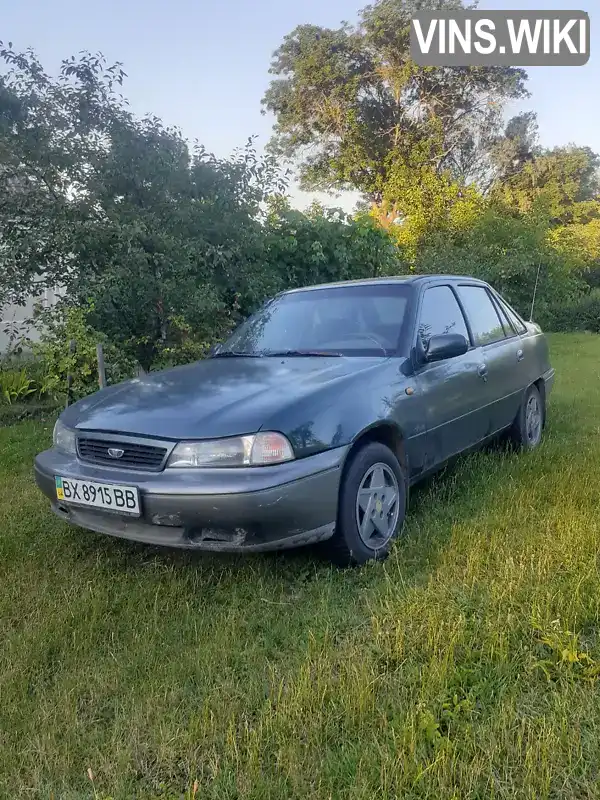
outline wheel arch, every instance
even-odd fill
[[[378,442],[385,445],[396,455],[404,473],[406,485],[408,490],[408,461],[404,435],[400,427],[394,422],[387,420],[381,420],[370,425],[362,430],[355,436],[342,464],[342,481],[345,472],[353,456],[361,447],[370,442]]]
[[[547,412],[546,403],[546,387],[544,378],[540,376],[533,384],[538,390],[540,394],[542,402],[542,426],[545,427],[546,421]]]

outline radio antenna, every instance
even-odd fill
[[[533,315],[535,302],[539,279],[541,268],[541,257],[538,264],[537,274],[534,288],[532,301],[529,321],[532,322],[533,320]]]

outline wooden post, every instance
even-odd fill
[[[66,404],[67,408],[70,403],[71,399],[72,375],[70,371],[67,375],[67,387]],[[70,340],[69,345],[69,352],[71,355],[75,353],[76,349],[76,340]]]
[[[106,379],[104,359],[103,351],[103,347],[101,343],[98,343],[96,347],[98,367],[98,376],[100,390],[106,387]]]

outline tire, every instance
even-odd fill
[[[371,442],[364,445],[353,454],[345,469],[340,489],[336,529],[332,538],[325,543],[330,560],[341,566],[359,566],[371,560],[382,560],[388,556],[391,543],[398,534],[403,524],[406,510],[406,484],[404,472],[397,458],[389,448],[378,442]],[[389,509],[386,517],[386,505]]]
[[[544,400],[537,386],[533,385],[527,389],[524,398],[509,434],[510,440],[514,446],[521,450],[529,451],[535,449],[540,443],[545,422],[546,413]]]

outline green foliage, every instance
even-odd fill
[[[42,419],[54,418],[57,411],[57,402],[50,398],[46,398],[42,400],[38,400],[31,396],[26,398],[22,403],[16,401],[9,405],[4,403],[0,399],[0,428],[14,425],[25,420]]]
[[[10,405],[23,400],[36,393],[36,387],[33,380],[29,378],[25,369],[0,369],[0,402],[4,402]]]
[[[41,359],[33,357],[31,350],[31,342],[21,334],[12,342],[12,348],[0,355],[0,405],[4,406],[1,416],[3,420],[17,420],[40,415],[55,407],[55,399],[49,390],[52,382],[45,362]],[[10,412],[6,407],[10,405]]]
[[[486,203],[480,193],[472,186],[467,187],[454,180],[448,171],[439,174],[416,154],[412,163],[398,162],[391,169],[380,206],[374,206],[371,213],[389,232],[400,249],[405,261],[413,265],[421,249],[434,237],[442,234],[446,236],[455,235],[469,230],[481,215]]]
[[[71,395],[74,400],[96,390],[98,386],[97,356],[96,347],[98,343],[103,343],[107,382],[115,383],[133,376],[135,367],[134,362],[125,355],[102,335],[92,328],[89,322],[89,316],[93,308],[75,307],[62,303],[55,308],[40,312],[37,321],[42,331],[40,341],[32,344],[33,353],[44,366],[43,393],[53,397],[63,397],[67,391],[67,376],[72,375]],[[75,352],[70,350],[70,341],[76,342]]]
[[[19,301],[48,287],[61,286],[65,300],[54,310],[39,310],[43,339],[34,348],[44,372],[32,379],[39,397],[63,395],[71,373],[74,397],[96,389],[96,343],[103,343],[110,383],[131,376],[138,366],[150,370],[196,360],[269,296],[294,286],[414,271],[471,273],[492,282],[523,314],[528,312],[539,267],[537,319],[565,326],[588,286],[600,286],[600,204],[596,197],[596,156],[585,147],[541,151],[535,143],[535,115],[516,116],[499,136],[503,103],[524,94],[525,73],[509,68],[447,70],[416,67],[408,53],[408,21],[413,7],[462,7],[460,0],[382,0],[362,11],[358,25],[329,30],[303,25],[287,37],[272,62],[275,77],[264,102],[277,115],[274,152],[300,158],[301,176],[307,186],[359,188],[372,202],[368,209],[354,217],[315,205],[304,213],[292,210],[284,197],[288,180],[274,155],[258,156],[252,138],[229,158],[219,160],[199,146],[191,149],[180,132],[154,117],[136,118],[120,94],[124,73],[119,63],[110,67],[101,56],[84,53],[63,62],[57,78],[47,75],[34,54],[0,46],[5,69],[0,78],[0,304]],[[67,349],[70,339],[78,341],[75,355]]]
[[[593,287],[600,287],[600,205],[597,201],[592,204],[598,208],[598,217],[593,218],[586,222],[578,222],[553,228],[549,233],[549,240],[554,248],[565,258],[569,260],[584,278],[587,284]]]
[[[41,341],[33,344],[33,350],[46,366],[46,391],[53,395],[65,393],[67,374],[74,375],[73,396],[81,396],[97,388],[96,343],[103,342],[108,379],[111,383],[132,375],[140,362],[145,369],[159,369],[195,360],[204,356],[213,342],[224,337],[236,322],[251,312],[266,298],[286,288],[314,283],[399,273],[403,267],[397,249],[389,235],[367,215],[354,219],[339,211],[325,210],[316,205],[305,213],[294,211],[283,201],[274,201],[265,220],[260,225],[260,237],[256,239],[258,256],[252,274],[231,277],[232,283],[227,295],[217,298],[214,281],[190,287],[187,294],[174,280],[168,313],[160,330],[152,330],[144,314],[152,311],[144,301],[148,287],[144,282],[144,271],[125,273],[125,266],[115,265],[114,271],[104,271],[104,284],[88,284],[94,303],[89,306],[62,303],[52,309],[40,309],[36,321],[43,331]],[[77,342],[76,353],[68,352],[71,339]]]
[[[596,288],[578,299],[565,302],[555,302],[550,309],[548,324],[550,329],[557,331],[585,331],[600,333],[600,289]]]
[[[279,203],[270,213],[265,226],[267,258],[274,280],[270,292],[323,282],[347,280],[397,273],[403,270],[399,254],[390,236],[366,214],[352,218],[340,210],[325,209],[315,203],[306,213],[292,210],[286,203]]]
[[[576,301],[584,291],[584,284],[573,264],[553,246],[549,238],[549,229],[545,218],[512,214],[505,209],[491,206],[464,233],[451,237],[444,235],[433,237],[420,253],[416,265],[417,272],[434,273],[453,273],[473,275],[489,282],[524,316],[528,319],[539,270],[539,280],[536,294],[535,317],[541,324],[548,324],[559,297],[562,304]]]
[[[273,58],[270,72],[275,76],[263,100],[264,107],[276,116],[272,150],[299,163],[301,182],[305,188],[356,188],[379,204],[389,177],[389,170],[400,162],[409,163],[415,148],[428,151],[428,163],[438,172],[449,170],[463,181],[480,172],[500,126],[504,103],[525,96],[525,71],[506,67],[448,69],[417,66],[410,58],[410,19],[415,10],[463,9],[465,4],[458,0],[381,0],[363,9],[356,27],[344,22],[338,30],[303,24],[287,35]]]
[[[2,247],[2,266],[0,270],[0,307],[7,302],[20,302],[31,293],[64,284],[77,265],[77,254],[74,249],[75,231],[82,221],[82,212],[85,208],[92,215],[93,197],[89,192],[90,178],[97,155],[106,145],[107,120],[112,119],[119,109],[117,90],[124,75],[120,65],[108,66],[102,57],[84,53],[62,62],[58,78],[50,78],[33,52],[17,53],[9,43],[6,47],[0,41],[0,61],[4,62],[0,81],[0,240]]]
[[[506,68],[480,69],[420,68],[411,61],[408,47],[410,15],[414,10],[462,8],[460,0],[381,0],[361,11],[358,24],[329,29],[303,24],[288,35],[273,57],[271,72],[274,77],[262,103],[277,117],[271,150],[299,163],[301,183],[308,189],[350,188],[361,191],[371,203],[371,215],[396,241],[404,267],[425,272],[460,272],[485,278],[502,291],[524,314],[529,309],[538,272],[540,280],[536,317],[548,324],[559,306],[576,303],[587,285],[600,285],[599,237],[598,158],[589,148],[572,146],[543,150],[537,143],[537,122],[535,112],[520,113],[501,129],[504,104],[526,94],[524,71]]]
[[[532,669],[540,671],[549,682],[565,681],[570,682],[577,680],[588,682],[596,682],[600,676],[600,663],[588,650],[582,642],[579,634],[563,628],[558,618],[547,627],[539,623],[535,625],[538,643],[540,647],[540,656],[532,665]]]
[[[279,185],[268,161],[258,160],[251,143],[229,161],[219,161],[199,150],[191,158],[178,132],[164,130],[157,121],[139,123],[131,120],[115,132],[110,158],[97,163],[97,178],[103,190],[97,195],[103,207],[102,218],[87,227],[78,244],[80,262],[87,267],[74,279],[73,293],[82,300],[94,297],[90,322],[149,370],[154,362],[175,349],[194,350],[197,343],[207,343],[229,329],[236,319],[236,307],[251,306],[261,292],[261,272],[264,268],[264,237],[260,219],[260,204]]]
[[[509,120],[502,135],[493,142],[490,149],[490,159],[493,170],[490,183],[485,188],[489,188],[492,182],[503,183],[518,175],[541,151],[537,143],[538,137],[538,131],[537,118],[535,112],[529,111],[520,114]]]
[[[46,359],[49,393],[65,392],[67,373],[72,372],[76,397],[96,387],[95,344],[102,340],[112,378],[131,374],[135,362],[147,370],[197,359],[268,297],[289,286],[397,271],[398,256],[388,235],[367,218],[355,219],[315,207],[305,214],[291,211],[282,198],[287,179],[272,156],[258,157],[251,139],[229,159],[217,159],[199,146],[191,151],[178,130],[166,127],[156,117],[137,119],[117,93],[123,76],[120,66],[108,67],[101,57],[85,55],[63,62],[58,79],[45,74],[33,53],[17,54],[9,47],[0,50],[9,71],[0,80],[0,145],[11,167],[2,173],[6,190],[0,210],[3,268],[0,272],[0,299],[18,300],[47,286],[62,285],[65,304],[53,311],[41,310],[38,321],[46,330],[36,352]],[[67,352],[70,338],[78,342],[77,354]],[[35,283],[35,263],[42,269],[42,279]],[[36,216],[28,216],[30,207],[37,208]],[[42,242],[46,260],[39,255]]]
[[[568,146],[539,152],[512,174],[497,182],[492,191],[492,196],[506,205],[523,213],[529,213],[537,209],[544,209],[553,224],[581,222],[583,218],[597,218],[600,214],[600,205],[594,202],[598,196],[599,188],[597,172],[600,161],[599,157],[587,147]]]
[[[527,115],[520,125],[507,129],[513,138],[509,151],[520,165],[511,174],[508,163],[503,164],[504,175],[495,185],[489,197],[484,197],[472,187],[460,187],[447,176],[434,174],[432,170],[414,164],[386,189],[395,200],[393,210],[406,215],[402,225],[390,227],[409,262],[417,272],[440,273],[451,272],[476,276],[490,282],[525,316],[529,315],[536,283],[535,319],[547,328],[558,330],[597,329],[595,300],[585,296],[587,288],[600,285],[600,203],[596,198],[596,157],[586,148],[557,149],[549,153],[538,152],[527,138],[527,130],[532,121]]]
[[[264,200],[285,190],[285,180],[272,157],[258,158],[251,141],[230,159],[218,160],[198,146],[192,153],[179,131],[165,127],[156,117],[137,119],[118,93],[123,75],[120,66],[109,67],[102,57],[85,54],[62,63],[58,79],[45,74],[33,53],[18,54],[9,47],[0,50],[8,71],[0,79],[0,147],[7,165],[0,170],[2,265],[0,272],[0,303],[17,301],[48,286],[61,285],[73,306],[94,300],[88,322],[148,369],[155,360],[178,348],[189,351],[188,338],[205,343],[232,326],[237,309],[242,314],[261,294],[265,244],[261,217]]]

